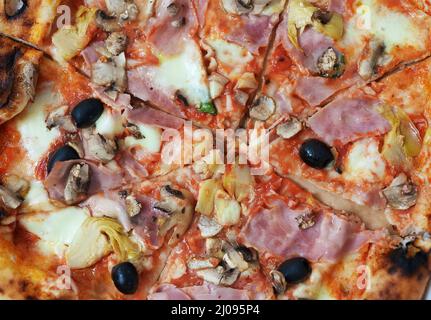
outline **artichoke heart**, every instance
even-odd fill
[[[87,46],[91,39],[90,35],[88,31],[95,20],[96,9],[80,6],[75,16],[76,23],[72,26],[64,26],[55,32],[52,37],[52,41],[62,59],[69,60],[78,54],[83,49]]]
[[[230,196],[240,202],[244,200],[251,195],[252,195],[254,183],[254,180],[250,172],[250,168],[246,166],[236,165],[231,166],[233,167],[228,168],[223,176],[223,186]]]
[[[383,156],[393,165],[402,165],[407,161],[407,157],[415,157],[420,153],[422,145],[421,137],[418,130],[405,112],[401,109],[397,107],[389,108],[391,107],[384,107],[381,111],[381,113],[392,126],[391,131],[386,134],[382,151]]]
[[[344,25],[342,16],[335,12],[328,12],[324,11],[304,0],[292,0],[289,2],[288,15],[288,36],[291,42],[296,48],[300,49],[298,38],[298,34],[302,33],[307,26],[312,26],[319,32],[335,40],[338,40],[342,38],[344,30]]]
[[[66,261],[70,268],[75,269],[85,268],[91,266],[106,255],[113,251],[117,256],[120,261],[133,260],[137,258],[140,252],[138,245],[130,240],[123,230],[122,226],[113,219],[109,218],[89,217],[83,223],[75,235],[71,244],[66,252]]]

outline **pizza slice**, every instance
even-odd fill
[[[50,33],[54,20],[57,15],[57,8],[61,1],[59,0],[5,0],[0,3],[0,33],[26,42],[35,46],[42,46]]]
[[[21,114],[2,125],[1,198],[1,236],[11,242],[10,246],[5,244],[5,252],[16,250],[22,257],[23,271],[30,274],[15,276],[28,282],[28,292],[24,290],[21,296],[32,295],[42,298],[141,298],[146,296],[146,291],[157,279],[168,253],[190,225],[194,212],[194,197],[179,183],[166,177],[154,180],[145,189],[140,185],[146,180],[181,167],[181,163],[164,163],[160,152],[167,143],[162,140],[163,131],[170,129],[181,138],[181,132],[174,129],[176,125],[184,126],[182,120],[145,106],[137,106],[133,109],[123,110],[115,109],[99,100],[88,83],[88,79],[78,73],[70,66],[62,66],[47,58],[42,58],[40,65],[40,74],[34,100]],[[121,281],[122,273],[132,272],[133,288],[128,287]],[[46,274],[49,282],[37,278]],[[37,266],[33,264],[40,259],[45,262]],[[12,267],[12,262],[5,261],[5,267]],[[11,288],[11,298],[16,295]],[[181,177],[176,172],[173,177]]]
[[[429,56],[430,52],[431,38],[429,33],[431,21],[430,12],[419,4],[408,1],[381,1],[377,0],[367,1],[311,1],[295,0],[289,2],[278,29],[272,50],[269,55],[264,77],[263,86],[250,109],[250,116],[257,121],[265,121],[268,127],[283,116],[287,117],[306,118],[315,112],[316,108],[329,102],[340,92],[353,86],[360,87],[410,63],[419,61]]]
[[[339,208],[354,211],[366,221],[371,216],[381,218],[376,226],[393,225],[401,235],[418,234],[429,231],[428,218],[428,200],[427,167],[425,158],[428,154],[428,118],[429,72],[430,60],[428,59],[360,89],[350,90],[339,96],[306,120],[304,125],[293,119],[279,125],[273,130],[274,140],[271,144],[270,161],[276,172],[285,177],[289,177],[312,192],[323,201]],[[289,161],[284,160],[289,156]]]
[[[0,124],[5,122],[11,119],[24,110],[29,103],[34,99],[35,89],[38,77],[38,66],[42,53],[34,49],[26,47],[21,44],[10,39],[4,36],[0,36],[0,79],[1,93],[0,102],[1,106],[0,115]]]

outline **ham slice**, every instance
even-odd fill
[[[175,88],[167,88],[161,85],[158,85],[154,80],[158,71],[157,67],[151,66],[142,66],[135,69],[128,71],[129,92],[133,95],[144,101],[149,102],[157,106],[164,111],[178,117],[183,117],[185,116],[178,105],[175,103],[174,98]]]
[[[332,145],[336,141],[344,144],[366,136],[373,136],[383,134],[390,130],[391,126],[388,121],[375,110],[375,106],[379,103],[377,99],[366,97],[361,97],[357,98],[342,98],[335,100],[319,111],[308,120],[308,124],[315,133],[327,143]]]
[[[138,182],[145,178],[149,176],[148,170],[144,165],[137,161],[137,159],[127,150],[123,150],[120,154],[118,161],[119,165],[123,168],[125,173],[124,178],[128,183]]]
[[[149,20],[148,32],[148,39],[159,52],[168,55],[173,55],[181,51],[185,42],[196,33],[198,26],[198,21],[194,7],[190,0],[177,0],[175,3],[178,9],[178,13],[174,15],[170,14],[168,7],[172,4],[172,0],[162,0],[157,2],[155,10],[155,16]]]
[[[136,124],[141,124],[152,125],[160,127],[165,129],[169,128],[174,129],[178,129],[182,128],[184,124],[184,120],[171,115],[156,109],[144,106],[130,110],[127,110],[126,117],[129,122]]]
[[[71,168],[74,164],[83,163],[88,164],[90,168],[90,181],[88,191],[88,195],[92,195],[104,191],[115,189],[121,186],[123,180],[121,172],[112,170],[104,166],[96,164],[86,160],[70,160],[68,161],[59,161],[56,163],[44,182],[44,184],[48,192],[50,199],[61,201],[64,201],[64,191],[69,173]]]
[[[192,286],[190,287],[178,288],[170,284],[164,284],[158,287],[156,291],[148,296],[149,300],[250,300],[250,294],[248,291],[244,290],[218,286],[207,283],[200,286]]]
[[[274,26],[278,19],[276,15],[272,16],[262,15],[241,15],[242,27],[238,27],[231,33],[227,34],[227,40],[235,43],[240,45],[255,54],[258,54],[259,47],[260,48],[268,45],[271,32]]]
[[[311,261],[323,261],[336,262],[347,254],[357,251],[362,246],[377,239],[382,234],[378,231],[372,231],[364,230],[361,224],[349,220],[344,217],[328,212],[321,213],[315,217],[315,224],[311,227],[304,230],[299,228],[296,218],[307,211],[295,210],[288,208],[284,202],[279,201],[274,203],[272,209],[265,209],[250,218],[246,225],[241,232],[241,234],[247,244],[256,248],[284,258],[290,258],[298,256],[304,257]]]
[[[116,110],[121,111],[122,111],[128,108],[131,108],[131,97],[129,94],[123,93],[118,93],[117,97],[115,100],[108,96],[106,92],[105,93],[106,88],[90,83],[90,87],[92,88],[94,93],[102,102]]]

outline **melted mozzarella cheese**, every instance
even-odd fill
[[[105,108],[104,112],[102,114],[96,122],[95,124],[97,132],[102,135],[112,138],[117,135],[121,134],[124,130],[122,123],[122,119],[120,113],[114,113],[109,110]]]
[[[22,215],[19,220],[20,223],[26,230],[40,238],[38,242],[38,247],[45,255],[54,254],[62,257],[67,246],[71,243],[75,234],[81,225],[88,216],[88,210],[76,207],[66,207],[66,208],[55,210],[55,211],[39,213],[30,213]]]
[[[44,187],[42,182],[36,180],[32,180],[30,184],[30,189],[25,197],[20,209],[21,213],[35,212],[44,211],[51,211],[56,208],[50,201],[48,194]]]
[[[16,122],[17,128],[21,136],[21,142],[31,160],[37,163],[40,159],[48,150],[52,142],[56,140],[60,135],[59,129],[55,128],[48,130],[45,123],[46,113],[45,107],[50,106],[57,106],[61,104],[61,98],[58,94],[54,94],[48,87],[39,93],[38,94],[34,102],[28,106],[24,112],[19,116]]]
[[[189,41],[184,47],[180,54],[167,57],[163,56],[159,57],[160,63],[153,75],[155,83],[156,83],[163,88],[175,88],[175,90],[180,90],[183,95],[187,97],[189,103],[193,105],[198,105],[202,102],[206,102],[210,101],[209,89],[207,85],[206,72],[203,63],[200,50],[194,41]]]
[[[161,140],[162,130],[158,127],[146,125],[138,125],[139,130],[143,136],[143,139],[138,139],[132,136],[125,137],[125,146],[129,148],[139,146],[151,153],[156,153],[160,151],[161,147]]]
[[[412,46],[421,50],[426,39],[424,39],[423,34],[417,25],[414,24],[411,16],[392,10],[380,4],[375,0],[361,0],[356,2],[355,9],[355,15],[346,23],[344,42],[347,44],[352,44],[360,42],[362,37],[368,35],[372,35],[376,38],[382,40],[385,44],[386,50],[389,54],[392,49],[399,47]]]
[[[386,166],[386,162],[382,157],[379,151],[379,144],[377,140],[372,138],[367,138],[355,142],[349,152],[345,164],[345,168],[343,172],[345,179],[358,182],[363,181],[374,182],[384,178]]]
[[[217,60],[226,66],[232,69],[230,72],[229,77],[235,77],[240,75],[243,73],[244,69],[249,62],[253,60],[253,56],[244,48],[236,44],[220,39],[208,39],[207,42],[215,51],[216,56]]]

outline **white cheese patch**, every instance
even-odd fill
[[[112,112],[106,108],[102,114],[96,122],[95,125],[98,133],[107,137],[112,138],[120,134],[125,130],[122,124],[122,119],[119,113]]]
[[[386,163],[379,151],[379,144],[377,140],[373,138],[367,138],[358,141],[353,144],[347,156],[345,163],[343,174],[346,180],[354,181],[358,182],[362,181],[373,182],[383,179],[385,175]]]
[[[138,125],[139,130],[143,136],[143,139],[138,139],[132,136],[125,137],[125,145],[127,148],[140,146],[146,150],[151,153],[155,153],[160,152],[161,146],[161,140],[162,130],[158,127],[147,125]]]
[[[219,61],[223,64],[233,69],[230,73],[230,77],[238,76],[242,74],[244,69],[249,62],[253,60],[253,56],[244,48],[236,44],[220,39],[206,39],[207,42],[215,51],[218,62]]]
[[[30,184],[30,188],[22,204],[20,209],[21,213],[34,212],[47,211],[51,211],[57,209],[50,201],[47,191],[46,191],[42,182],[37,180],[33,180]]]
[[[72,241],[75,234],[81,225],[88,216],[89,215],[88,210],[76,207],[65,207],[67,208],[59,209],[54,211],[41,213],[30,213],[22,215],[19,220],[20,223],[26,230],[40,238],[38,244],[38,248],[41,249],[43,254],[54,254],[62,257],[66,248]]]
[[[16,122],[17,128],[21,136],[21,141],[30,159],[36,164],[40,159],[48,150],[52,142],[54,142],[60,135],[59,129],[55,128],[48,130],[45,123],[46,113],[46,108],[52,106],[57,106],[61,104],[61,98],[58,94],[54,94],[48,87],[37,94],[34,102],[28,106],[24,112],[18,117]]]
[[[184,50],[182,50],[180,54],[172,56],[159,56],[160,65],[156,68],[151,76],[154,77],[154,82],[162,88],[168,88],[173,91],[180,90],[183,95],[187,98],[188,102],[192,105],[198,105],[202,102],[206,102],[210,101],[210,97],[209,92],[206,75],[206,71],[203,65],[200,49],[194,41],[189,41],[184,46]]]
[[[382,40],[385,44],[387,53],[390,53],[392,49],[396,49],[397,46],[401,47],[412,46],[418,49],[422,49],[426,39],[423,36],[424,33],[414,23],[414,17],[392,10],[380,4],[375,0],[361,0],[356,2],[355,9],[356,7],[355,15],[345,24],[345,35],[343,41],[347,44],[353,44],[361,41],[362,36],[371,35],[378,39]]]

